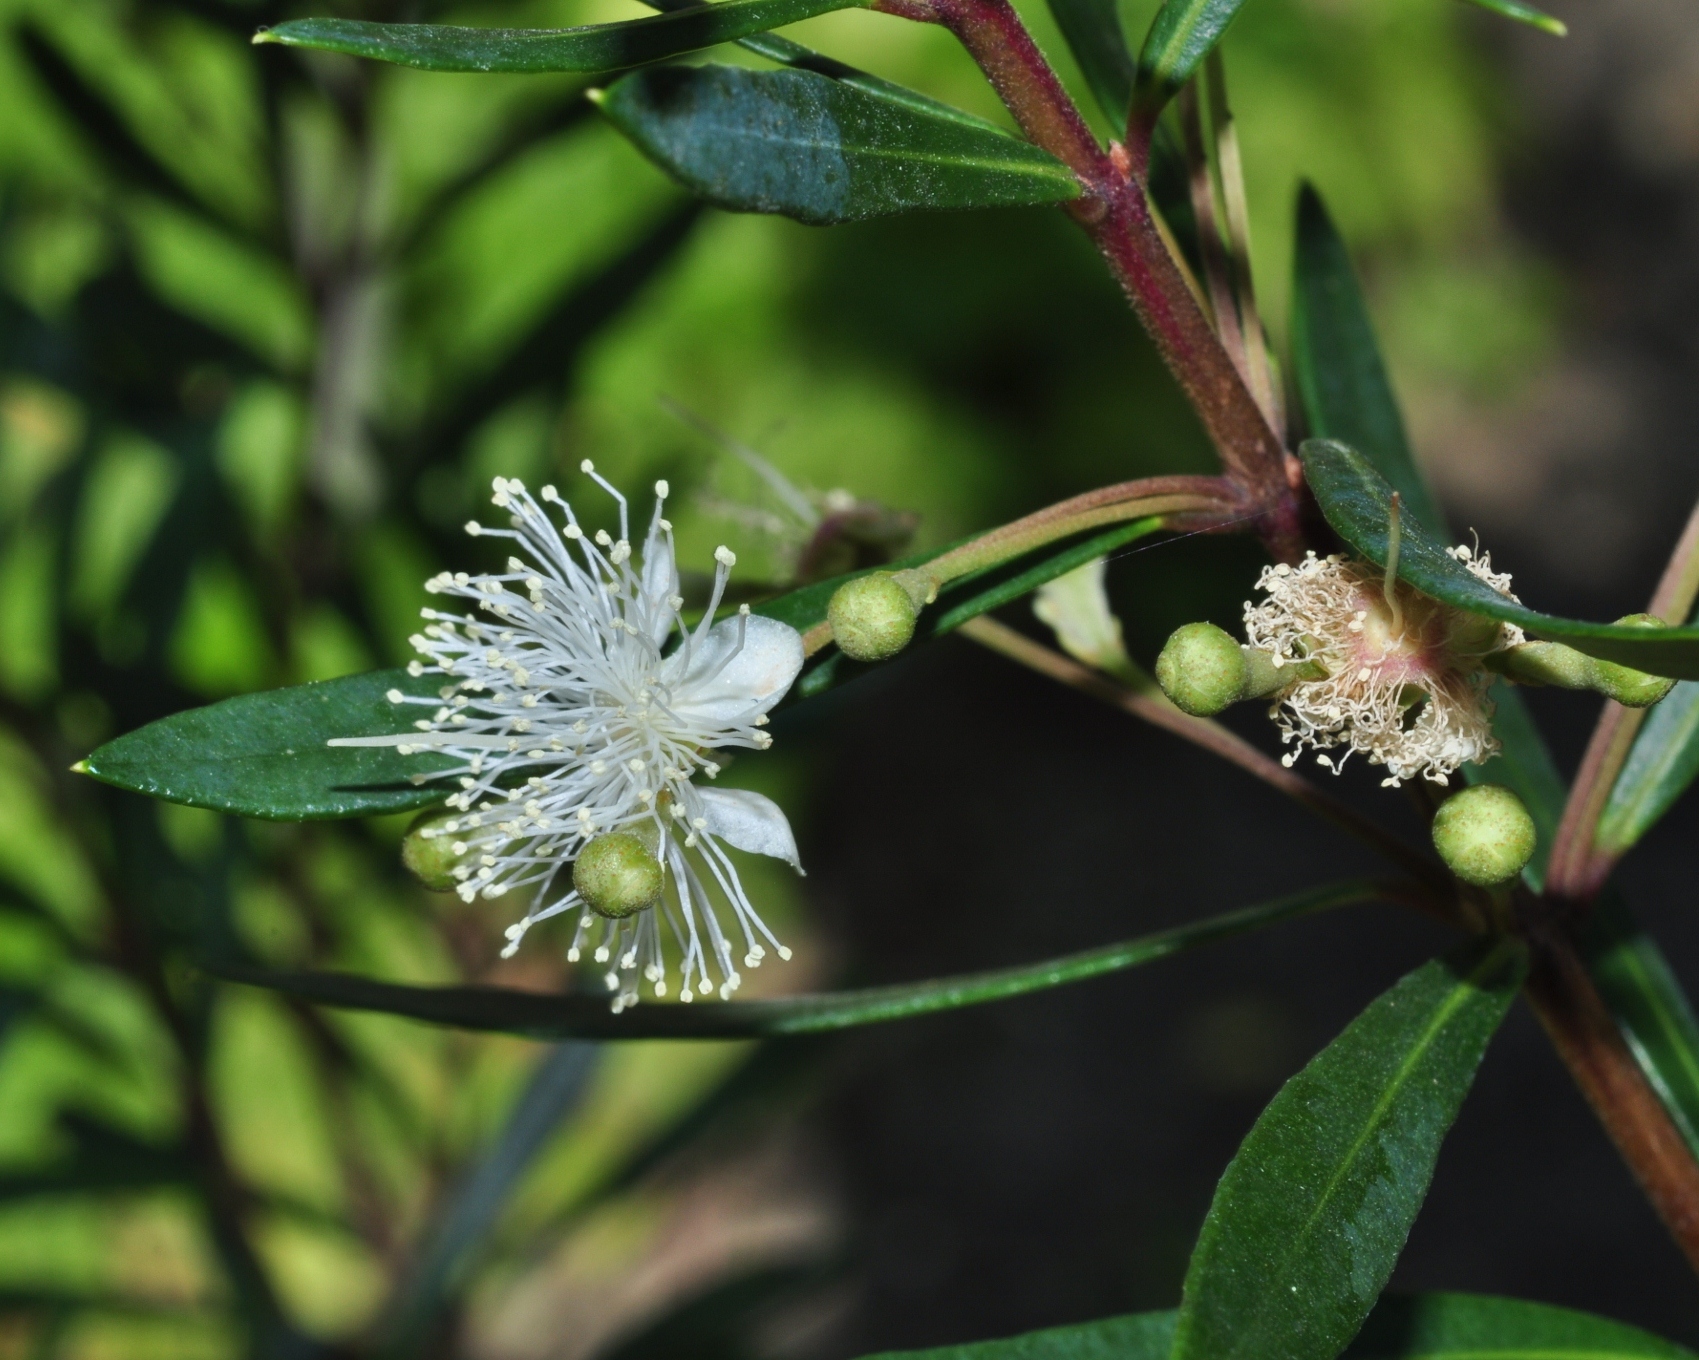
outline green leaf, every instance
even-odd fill
[[[1597,847],[1618,856],[1632,847],[1669,809],[1699,775],[1699,684],[1684,680],[1650,711],[1612,788],[1595,833]]]
[[[1618,893],[1608,888],[1597,901],[1579,944],[1591,975],[1643,1073],[1659,1096],[1695,1157],[1699,1159],[1699,1028],[1692,1007],[1656,942],[1645,932]]]
[[[1471,0],[1474,4],[1501,16],[1530,26],[1557,37],[1567,36],[1567,28],[1565,24],[1553,16],[1532,6],[1521,3],[1517,0]]]
[[[385,24],[353,19],[311,18],[292,20],[256,32],[254,41],[338,52],[432,71],[523,73],[564,72],[590,73],[611,72],[732,41],[840,9],[864,6],[869,0],[725,0],[629,21],[559,29],[516,29],[417,24]]]
[[[1523,971],[1523,955],[1514,941],[1474,941],[1410,973],[1375,1001],[1277,1094],[1255,1124],[1220,1182],[1186,1277],[1172,1360],[1332,1360],[1360,1328],[1391,1272],[1426,1192],[1441,1142],[1455,1119],[1487,1044],[1513,999]]]
[[[1080,186],[1066,166],[1048,153],[977,119],[951,111],[949,116],[856,84],[806,70],[753,71],[742,67],[710,66],[649,68],[626,76],[611,87],[601,103],[604,114],[654,162],[706,200],[731,210],[778,213],[812,224],[839,223],[904,212],[1056,203],[1079,196]]]
[[[1481,1295],[1436,1293],[1382,1300],[1356,1342],[1345,1353],[1344,1360],[1692,1360],[1692,1352],[1633,1327],[1598,1316],[1538,1303]]]
[[[1307,181],[1300,189],[1297,213],[1294,287],[1290,328],[1293,372],[1310,434],[1343,442],[1358,450],[1402,496],[1404,505],[1424,527],[1437,534],[1445,533],[1444,519],[1412,456],[1401,414],[1377,344],[1369,314],[1346,247],[1317,191]]]
[[[1095,97],[1119,138],[1127,118],[1137,71],[1129,49],[1116,0],[1049,0],[1049,9]]]
[[[118,738],[97,749],[80,767],[85,774],[117,787],[178,802],[251,817],[279,820],[310,820],[390,813],[439,804],[448,792],[442,784],[414,785],[413,778],[445,767],[443,758],[426,754],[401,757],[392,747],[327,747],[330,737],[383,735],[407,730],[404,712],[385,697],[392,688],[414,696],[434,693],[437,677],[414,678],[399,668],[242,696],[173,715]]]
[[[755,1001],[688,1005],[647,1003],[614,1015],[605,995],[550,995],[483,986],[427,988],[385,983],[346,974],[273,971],[211,960],[207,970],[229,980],[262,986],[320,1004],[393,1014],[457,1028],[510,1033],[541,1039],[724,1039],[812,1033],[888,1021],[1005,999],[1137,966],[1286,920],[1373,900],[1379,893],[1373,882],[1354,881],[1323,887],[1139,939],[1019,967],[892,986]]]
[[[884,1352],[864,1360],[1168,1360],[1177,1313],[1171,1310],[1114,1317],[1027,1333],[1016,1337],[903,1352]]]
[[[1154,123],[1156,115],[1183,86],[1221,37],[1242,6],[1245,0],[1164,0],[1148,31],[1138,58],[1134,101],[1141,119]]]
[[[1527,609],[1497,592],[1448,555],[1443,546],[1412,518],[1404,521],[1398,577],[1433,598],[1467,611],[1519,625],[1533,636],[1564,642],[1580,651],[1654,674],[1699,680],[1699,627],[1652,629],[1568,620]],[[1350,546],[1375,565],[1385,565],[1392,488],[1368,459],[1348,446],[1329,439],[1309,439],[1300,448],[1307,480],[1328,522]]]

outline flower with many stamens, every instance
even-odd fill
[[[752,792],[698,786],[695,776],[717,777],[714,749],[768,747],[767,714],[789,689],[804,661],[797,631],[742,607],[729,619],[714,621],[736,556],[720,546],[711,601],[695,628],[685,626],[671,525],[662,515],[668,485],[656,483],[656,506],[640,558],[634,564],[625,499],[585,461],[581,467],[619,504],[620,537],[586,533],[552,486],[540,493],[564,521],[559,527],[518,480],[495,479],[493,502],[510,513],[510,529],[467,524],[468,534],[512,538],[525,557],[509,557],[505,574],[442,573],[426,589],[470,602],[476,609],[462,614],[429,609],[410,673],[447,678],[436,699],[390,692],[391,702],[434,710],[399,736],[339,739],[331,745],[394,745],[403,754],[438,753],[455,763],[416,780],[455,778],[449,818],[433,820],[419,834],[450,838],[459,893],[466,901],[524,893],[526,912],[508,931],[510,956],[531,925],[562,913],[578,913],[569,960],[588,952],[603,965],[616,1012],[637,1001],[640,976],[658,998],[669,993],[661,917],[677,948],[681,1000],[735,991],[741,980],[735,960],[754,968],[770,950],[789,957],[751,904],[725,846],[780,858],[801,871],[789,822],[776,803]],[[652,855],[666,883],[658,903],[636,911],[596,910],[573,885],[571,865],[588,847],[617,834],[626,856]],[[730,908],[739,944],[723,926],[710,896],[715,893]]]
[[[1487,692],[1495,677],[1481,665],[1487,655],[1524,642],[1521,629],[1452,608],[1383,573],[1381,569],[1337,555],[1320,558],[1312,552],[1297,566],[1278,564],[1265,569],[1257,583],[1267,598],[1244,606],[1248,646],[1268,654],[1276,668],[1312,662],[1325,672],[1320,678],[1303,678],[1280,692],[1272,713],[1292,751],[1282,759],[1290,767],[1305,747],[1321,752],[1344,746],[1341,756],[1317,755],[1318,762],[1337,771],[1353,751],[1388,769],[1387,787],[1420,775],[1443,785],[1463,763],[1480,763],[1498,752],[1491,728],[1493,705]],[[1511,600],[1510,576],[1492,571],[1489,557],[1458,546],[1447,551],[1477,577]]]

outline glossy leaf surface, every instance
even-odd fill
[[[1410,517],[1404,523],[1397,575],[1423,593],[1461,609],[1519,625],[1532,635],[1565,643],[1586,653],[1656,674],[1685,679],[1699,678],[1699,628],[1646,629],[1565,619],[1530,610],[1501,595],[1448,555],[1443,544]],[[1310,439],[1300,447],[1307,479],[1328,522],[1352,548],[1376,565],[1385,565],[1392,487],[1368,459],[1348,446],[1329,439]]]
[[[1135,100],[1144,117],[1152,118],[1190,78],[1240,10],[1245,0],[1166,0],[1152,22],[1138,57]]]
[[[1513,21],[1522,23],[1557,37],[1567,36],[1567,27],[1562,21],[1539,9],[1516,0],[1471,0],[1478,6]]]
[[[1656,942],[1646,933],[1616,891],[1607,888],[1596,904],[1579,943],[1591,975],[1636,1060],[1691,1149],[1699,1158],[1699,1026],[1689,1000]]]
[[[405,710],[384,697],[391,688],[415,695],[435,693],[441,677],[411,678],[405,670],[395,669],[246,695],[172,715],[105,744],[84,761],[85,773],[116,787],[222,812],[279,820],[311,820],[398,812],[440,803],[448,791],[441,785],[414,786],[410,777],[451,763],[430,754],[401,757],[392,747],[327,747],[330,737],[378,735],[406,731]]]
[[[1597,1315],[1528,1301],[1473,1294],[1433,1293],[1384,1299],[1375,1308],[1358,1339],[1345,1351],[1342,1360],[1692,1360],[1690,1351],[1641,1330]],[[1177,1313],[1166,1311],[1120,1316],[1038,1331],[1015,1337],[913,1351],[883,1353],[867,1360],[1167,1360]]]
[[[1699,683],[1685,681],[1676,685],[1667,697],[1652,708],[1640,730],[1600,816],[1596,834],[1598,848],[1619,855],[1631,848],[1670,808],[1699,775]]]
[[[257,32],[253,41],[337,52],[431,71],[525,73],[563,72],[594,73],[615,71],[728,42],[839,9],[858,7],[866,0],[728,0],[714,4],[701,4],[635,20],[560,29],[522,29],[421,24],[386,24],[354,19],[310,18],[291,20]]]
[[[1510,942],[1473,942],[1408,974],[1374,1002],[1277,1094],[1253,1127],[1219,1184],[1186,1277],[1173,1360],[1333,1360],[1360,1327],[1389,1277],[1425,1195],[1442,1140],[1457,1115],[1487,1044],[1514,996],[1523,971],[1519,947]]]
[[[1004,999],[1137,966],[1289,919],[1372,900],[1378,893],[1373,883],[1351,882],[1320,888],[1150,936],[1021,967],[899,985],[760,1001],[684,1004],[647,1002],[615,1015],[605,995],[550,995],[490,987],[412,987],[334,973],[283,973],[232,965],[216,965],[216,974],[325,1005],[387,1013],[458,1028],[511,1033],[542,1039],[730,1039],[817,1032],[888,1021]]]
[[[782,214],[812,224],[840,223],[905,212],[1056,203],[1078,196],[1080,186],[1063,164],[1039,148],[967,115],[922,109],[913,102],[807,70],[754,71],[745,67],[658,67],[628,75],[610,88],[601,104],[604,114],[652,160],[704,199],[731,210]]]

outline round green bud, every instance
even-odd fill
[[[1456,793],[1439,808],[1432,825],[1433,843],[1440,856],[1459,879],[1480,886],[1493,886],[1513,880],[1531,859],[1536,845],[1536,830],[1531,816],[1515,793],[1500,785],[1480,785]]]
[[[1155,673],[1163,692],[1179,709],[1193,716],[1211,717],[1243,697],[1250,670],[1242,647],[1229,633],[1206,621],[1183,625],[1171,635],[1156,662]]]
[[[454,890],[458,883],[452,872],[460,863],[464,852],[456,852],[455,845],[463,845],[455,833],[457,826],[456,815],[452,810],[434,809],[425,812],[413,821],[402,841],[401,856],[404,867],[424,886],[433,891],[445,892]]]
[[[574,888],[593,911],[606,918],[622,919],[654,906],[660,899],[664,884],[664,875],[660,862],[639,837],[628,833],[615,832],[594,837],[583,849],[573,863],[572,879]]]
[[[1653,675],[1610,661],[1594,659],[1592,667],[1592,688],[1626,707],[1639,708],[1649,707],[1664,698],[1676,682],[1672,679]],[[1642,613],[1627,616],[1616,621],[1619,626],[1663,628],[1668,625],[1656,616]]]
[[[827,618],[838,646],[844,654],[857,661],[872,662],[888,659],[904,649],[913,637],[919,610],[905,588],[888,573],[872,573],[849,581],[835,591],[828,604]]]

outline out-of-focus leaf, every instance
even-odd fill
[[[1274,1097],[1222,1177],[1187,1272],[1172,1360],[1333,1360],[1361,1326],[1390,1275],[1423,1200],[1442,1141],[1461,1107],[1485,1049],[1515,994],[1525,967],[1522,951],[1514,941],[1474,941],[1412,972],[1376,1000]]]
[[[1594,839],[1598,849],[1620,856],[1633,846],[1669,809],[1699,775],[1699,683],[1684,680],[1652,708],[1640,730],[1600,816]]]
[[[1483,1295],[1436,1293],[1383,1299],[1341,1360],[1691,1360],[1692,1352],[1633,1327],[1591,1314],[1543,1304]],[[914,1351],[888,1352],[866,1360],[1167,1360],[1178,1313],[1172,1311],[1137,1314],[1048,1329],[1010,1338]]]
[[[1049,8],[1094,96],[1118,135],[1124,126],[1132,96],[1137,69],[1130,52],[1115,0],[1049,0]]]
[[[432,71],[527,73],[560,72],[597,73],[615,71],[709,47],[841,9],[864,6],[870,0],[723,0],[629,21],[559,29],[518,29],[417,24],[386,24],[350,19],[312,18],[291,20],[256,33],[253,41],[339,52]]]
[[[1532,6],[1521,3],[1517,0],[1471,0],[1474,4],[1508,19],[1528,25],[1554,36],[1567,36],[1567,26],[1560,20]]]
[[[635,72],[612,85],[602,102],[603,113],[649,157],[701,197],[731,210],[782,214],[812,224],[839,223],[904,212],[1055,203],[1079,196],[1080,186],[1064,165],[1045,151],[967,115],[944,116],[808,70],[765,71],[712,65],[696,67],[661,67]]]
[[[374,815],[433,805],[447,796],[442,785],[414,785],[413,777],[444,766],[443,758],[427,754],[403,757],[389,747],[328,747],[329,737],[380,735],[408,730],[404,714],[415,710],[394,705],[385,695],[394,688],[415,696],[434,693],[433,677],[414,678],[398,669],[241,696],[173,715],[107,743],[83,761],[81,771],[114,786],[178,802],[257,818],[304,820]]]
[[[1379,892],[1373,883],[1358,881],[1332,885],[1131,941],[1019,967],[892,986],[756,1001],[685,1005],[645,1003],[614,1015],[605,996],[549,995],[487,987],[424,988],[385,983],[346,974],[272,971],[213,960],[206,966],[228,980],[266,987],[320,1004],[394,1014],[451,1027],[512,1033],[540,1039],[725,1039],[812,1033],[886,1021],[1005,999],[1133,967],[1289,919],[1372,900]]]
[[[1310,434],[1343,442],[1359,451],[1402,496],[1404,507],[1433,534],[1445,533],[1444,519],[1416,465],[1349,254],[1317,191],[1307,182],[1299,190],[1290,341],[1293,371]]]
[[[1482,1295],[1437,1293],[1382,1300],[1343,1360],[1691,1360],[1692,1352],[1631,1326],[1591,1314],[1534,1302]]]
[[[1534,636],[1561,641],[1585,653],[1659,675],[1687,679],[1699,678],[1699,627],[1641,628],[1564,619],[1527,609],[1494,590],[1455,559],[1419,523],[1405,521],[1397,575],[1427,595],[1464,610],[1518,625]],[[1328,522],[1352,548],[1376,565],[1385,565],[1392,488],[1370,461],[1351,447],[1329,439],[1309,439],[1300,447],[1306,478]]]
[[[157,1148],[73,1112],[60,1115],[60,1127],[72,1137],[72,1154],[41,1170],[0,1175],[0,1202],[56,1195],[150,1187],[191,1182],[196,1172],[189,1160],[175,1149]]]
[[[1699,1026],[1690,1003],[1656,942],[1645,932],[1618,893],[1608,889],[1600,896],[1579,942],[1590,973],[1637,1062],[1694,1153],[1699,1159]]]
[[[1138,57],[1134,101],[1141,119],[1149,124],[1194,73],[1238,13],[1246,0],[1166,0],[1153,19]]]
[[[544,1055],[494,1143],[449,1201],[426,1237],[420,1257],[405,1277],[405,1283],[382,1329],[384,1340],[380,1353],[409,1357],[418,1355],[430,1327],[457,1286],[467,1259],[497,1220],[515,1186],[564,1119],[579,1105],[595,1065],[596,1047],[581,1043],[564,1043]]]

